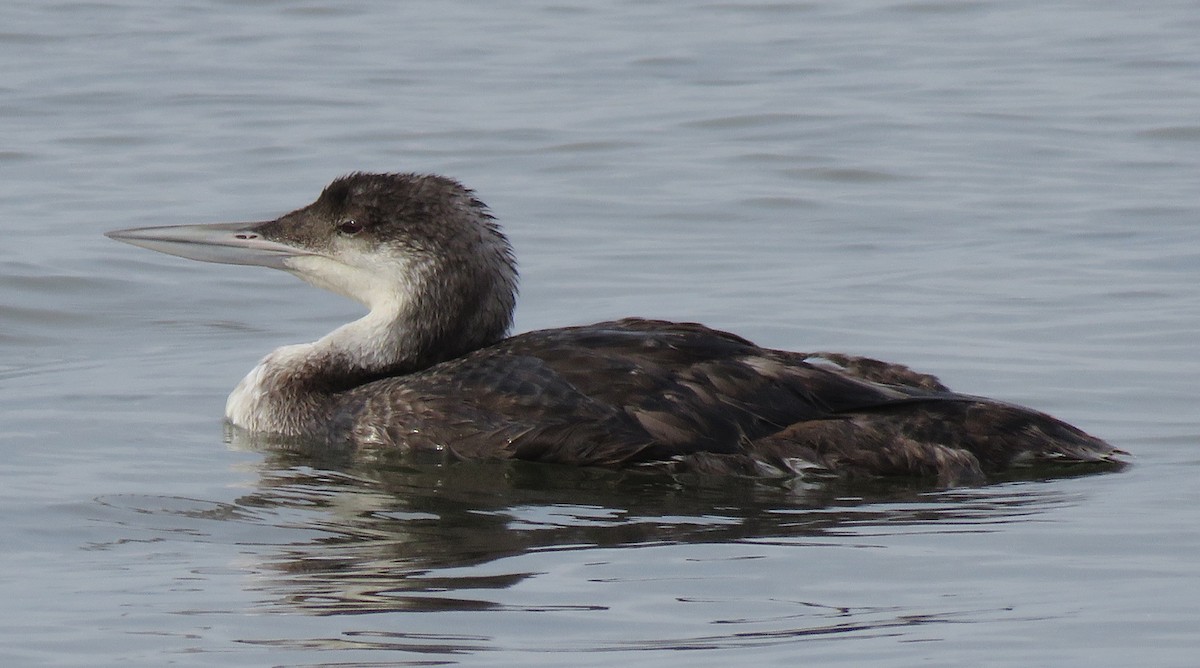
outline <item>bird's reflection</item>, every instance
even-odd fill
[[[472,568],[510,557],[548,550],[604,548],[677,543],[796,542],[837,539],[869,541],[872,534],[909,530],[987,531],[988,525],[1017,520],[1074,499],[1045,486],[1009,485],[957,490],[935,490],[915,484],[801,486],[793,482],[733,478],[680,480],[663,474],[516,462],[452,462],[401,455],[364,458],[313,453],[237,442],[234,446],[258,448],[264,455],[257,488],[236,502],[273,526],[304,530],[305,541],[275,545],[260,566],[265,576],[255,587],[266,593],[265,608],[322,615],[409,610],[482,610],[506,607],[487,591],[507,588],[533,575],[516,569]]]

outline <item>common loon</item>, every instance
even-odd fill
[[[1004,402],[952,392],[935,378],[900,365],[835,353],[801,353],[761,348],[738,336],[696,324],[634,318],[508,336],[518,287],[513,249],[485,205],[457,181],[437,175],[353,173],[332,181],[312,204],[267,222],[139,228],[109,232],[108,237],[149,249],[202,261],[272,267],[363,303],[370,312],[313,343],[281,347],[270,353],[237,385],[226,403],[227,420],[238,429],[342,447],[438,450],[456,458],[506,458],[601,466],[654,466],[711,473],[853,477],[916,476],[951,484],[975,483],[1018,467],[1074,463],[1119,467],[1121,451],[1049,415]]]

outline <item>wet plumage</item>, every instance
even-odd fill
[[[832,353],[807,354],[760,348],[737,336],[698,325],[635,318],[507,336],[515,297],[516,271],[510,246],[486,208],[468,189],[445,177],[408,174],[353,174],[331,183],[314,204],[267,223],[142,229],[110,233],[119,240],[194,259],[271,266],[363,302],[371,312],[314,343],[282,347],[266,357],[231,394],[226,417],[241,428],[342,446],[437,450],[465,459],[501,457],[581,465],[662,467],[714,473],[820,476],[921,476],[949,484],[979,481],[1014,468],[1071,462],[1109,464],[1120,451],[1048,415],[1006,403],[951,392],[935,378],[896,364]]]

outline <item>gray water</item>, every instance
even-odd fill
[[[0,541],[0,665],[181,666],[569,665],[1194,666],[1200,653],[1200,343],[1200,7],[1191,2],[639,2],[127,1],[23,2],[0,7]],[[477,190],[512,234],[523,272],[518,331],[634,314],[704,321],[771,346],[875,355],[937,374],[955,389],[1041,407],[1134,453],[1134,466],[1119,473],[942,491],[916,488],[830,491],[743,481],[693,483],[532,465],[374,466],[244,449],[226,441],[220,421],[226,392],[272,346],[313,339],[359,313],[355,306],[271,271],[191,263],[109,242],[101,232],[128,226],[265,219],[310,202],[331,178],[351,170],[430,171],[453,175]]]

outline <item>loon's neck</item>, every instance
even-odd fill
[[[337,405],[337,394],[383,376],[410,373],[429,365],[421,352],[422,344],[414,340],[401,312],[393,309],[374,309],[365,316],[341,327],[312,343],[282,346],[269,353],[241,381],[229,396],[226,405],[226,418],[234,425],[248,430],[287,436],[306,436],[320,433],[323,424],[328,423]]]
[[[226,417],[231,424],[247,430],[296,437],[324,436],[341,403],[338,395],[380,378],[407,375],[500,341],[506,334],[511,318],[512,288],[504,284],[507,300],[487,300],[481,308],[476,300],[462,300],[463,291],[414,290],[407,298],[380,299],[366,316],[342,326],[313,343],[283,346],[271,352],[241,380],[226,402]],[[444,317],[447,310],[456,317]]]

